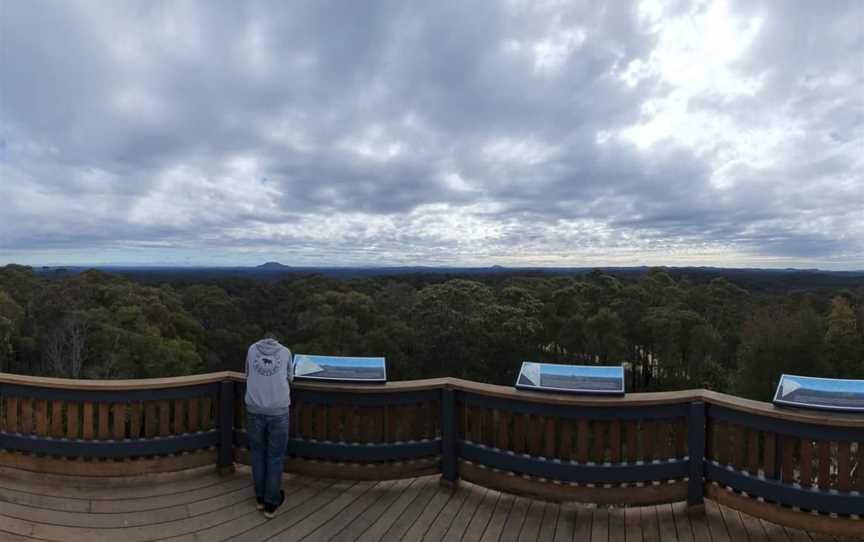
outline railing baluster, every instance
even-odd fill
[[[748,457],[748,472],[753,475],[757,475],[759,470],[759,432],[755,429],[748,429],[748,443],[747,447]]]
[[[635,420],[631,420],[626,423],[626,432],[627,462],[635,462],[639,460],[638,441],[638,430],[637,423]]]
[[[142,405],[142,401],[134,401],[131,405],[130,413],[129,434],[129,439],[136,439],[141,437],[141,427]]]
[[[800,441],[800,459],[799,463],[800,475],[800,483],[802,487],[809,488],[812,484],[812,449],[813,451],[812,441],[808,438],[802,438]]]
[[[63,402],[59,400],[53,400],[51,408],[51,436],[57,438],[62,437],[64,424]]]
[[[855,455],[856,461],[855,474],[856,472],[854,488],[858,491],[864,493],[864,438],[856,443],[856,453]]]
[[[319,441],[323,441],[327,439],[327,417],[329,404],[323,404],[312,405],[315,410],[315,429],[314,438]],[[384,410],[379,408],[374,422],[381,428],[376,433],[376,441],[385,441],[383,427],[384,421]]]
[[[202,408],[201,427],[203,430],[207,430],[211,429],[212,418],[212,404],[213,402],[211,396],[205,396],[202,400]],[[140,409],[139,411],[139,417],[140,415]]]
[[[785,435],[782,440],[782,469],[781,478],[784,483],[794,483],[794,445],[796,441],[791,436]]]
[[[615,420],[610,423],[609,438],[610,460],[613,463],[620,463],[621,459],[621,421]]]
[[[47,400],[36,400],[36,421],[35,434],[41,436],[48,436],[48,419]]]
[[[818,452],[818,487],[823,490],[827,490],[831,488],[830,477],[830,443],[827,441],[821,440],[817,442]]]
[[[526,421],[527,415],[520,413],[516,413],[514,416],[514,425],[512,449],[517,453],[525,453],[526,425]]]
[[[776,477],[775,463],[776,459],[776,435],[772,432],[764,432],[764,439],[763,455],[764,477],[771,479]]]
[[[200,427],[199,421],[200,417],[200,400],[197,398],[193,398],[189,400],[188,407],[188,432],[195,432],[199,431]]]
[[[675,457],[680,459],[687,456],[686,446],[687,440],[687,430],[686,419],[678,418],[674,426],[675,428]]]
[[[584,419],[579,419],[577,423],[577,461],[584,463],[588,461],[589,439],[589,427],[588,420]]]
[[[656,426],[656,422],[652,420],[642,420],[642,445],[643,455],[642,459],[645,461],[653,461],[655,458]]]
[[[82,426],[82,438],[85,440],[92,440],[94,436],[94,406],[92,401],[85,401],[83,405]]]
[[[557,433],[556,428],[556,419],[550,416],[546,418],[545,423],[544,446],[544,457],[551,459],[556,458],[556,437]]]
[[[70,439],[75,439],[79,438],[79,402],[68,402],[66,412],[66,437]]]
[[[605,440],[606,422],[593,421],[592,426],[592,435],[593,439],[591,457],[592,462],[600,464],[605,462]]]
[[[562,418],[561,423],[560,450],[559,457],[564,460],[572,460],[573,442],[573,425],[571,420]]]
[[[126,421],[125,416],[126,408],[126,404],[121,402],[115,402],[113,405],[113,433],[112,438],[115,440],[122,440],[126,438]]]
[[[155,401],[145,401],[145,438],[150,438],[156,435],[158,429],[157,406]]]
[[[218,425],[219,429],[218,468],[222,473],[233,471],[234,454],[233,450],[234,416],[234,401],[235,389],[234,382],[228,381],[222,381],[220,384]]]
[[[105,440],[110,438],[109,425],[109,419],[110,407],[107,402],[102,401],[98,403],[98,429],[97,438],[100,440]]]
[[[499,410],[499,423],[497,439],[497,447],[500,449],[508,449],[510,445],[510,425],[511,417],[510,412],[503,410]]]
[[[33,405],[32,407],[33,400],[27,397],[21,399],[21,425],[20,432],[27,434],[31,434],[33,431]]]
[[[850,451],[850,442],[842,441],[838,443],[837,462],[837,490],[840,491],[846,492],[851,490],[851,474]]]

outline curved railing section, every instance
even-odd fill
[[[447,482],[463,479],[488,487],[553,500],[629,505],[682,501],[698,506],[704,496],[763,519],[809,530],[844,535],[864,533],[864,416],[776,408],[772,405],[703,390],[631,394],[620,398],[576,396],[525,391],[455,379],[446,378],[372,385],[295,383],[292,394],[290,437],[285,470],[319,476],[377,480],[440,473]],[[224,372],[189,377],[120,381],[81,381],[0,374],[0,465],[41,472],[102,476],[170,471],[206,465],[229,469],[235,462],[248,463],[243,396],[246,382],[242,373]]]

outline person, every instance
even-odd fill
[[[251,459],[253,480],[258,510],[262,510],[269,520],[286,498],[281,488],[284,458],[288,441],[290,397],[290,384],[294,381],[293,359],[291,351],[280,343],[274,333],[269,333],[262,339],[249,347],[246,362],[247,383],[244,401],[247,414],[247,432]]]

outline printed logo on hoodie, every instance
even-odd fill
[[[281,361],[278,356],[274,357],[264,356],[266,357],[256,357],[252,362],[253,367],[258,374],[264,376],[271,376],[277,373],[281,367]]]

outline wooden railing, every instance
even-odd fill
[[[445,481],[464,479],[487,487],[549,499],[623,505],[684,501],[699,505],[705,496],[758,517],[791,526],[841,535],[864,533],[864,416],[786,409],[704,390],[632,394],[617,398],[537,393],[455,379],[445,378],[379,385],[295,383],[292,392],[290,437],[285,470],[319,476],[379,480],[440,473]],[[81,381],[0,374],[0,466],[43,472],[97,476],[137,474],[212,465],[225,469],[248,460],[243,399],[245,384],[243,374],[226,372],[198,376],[130,381]]]

